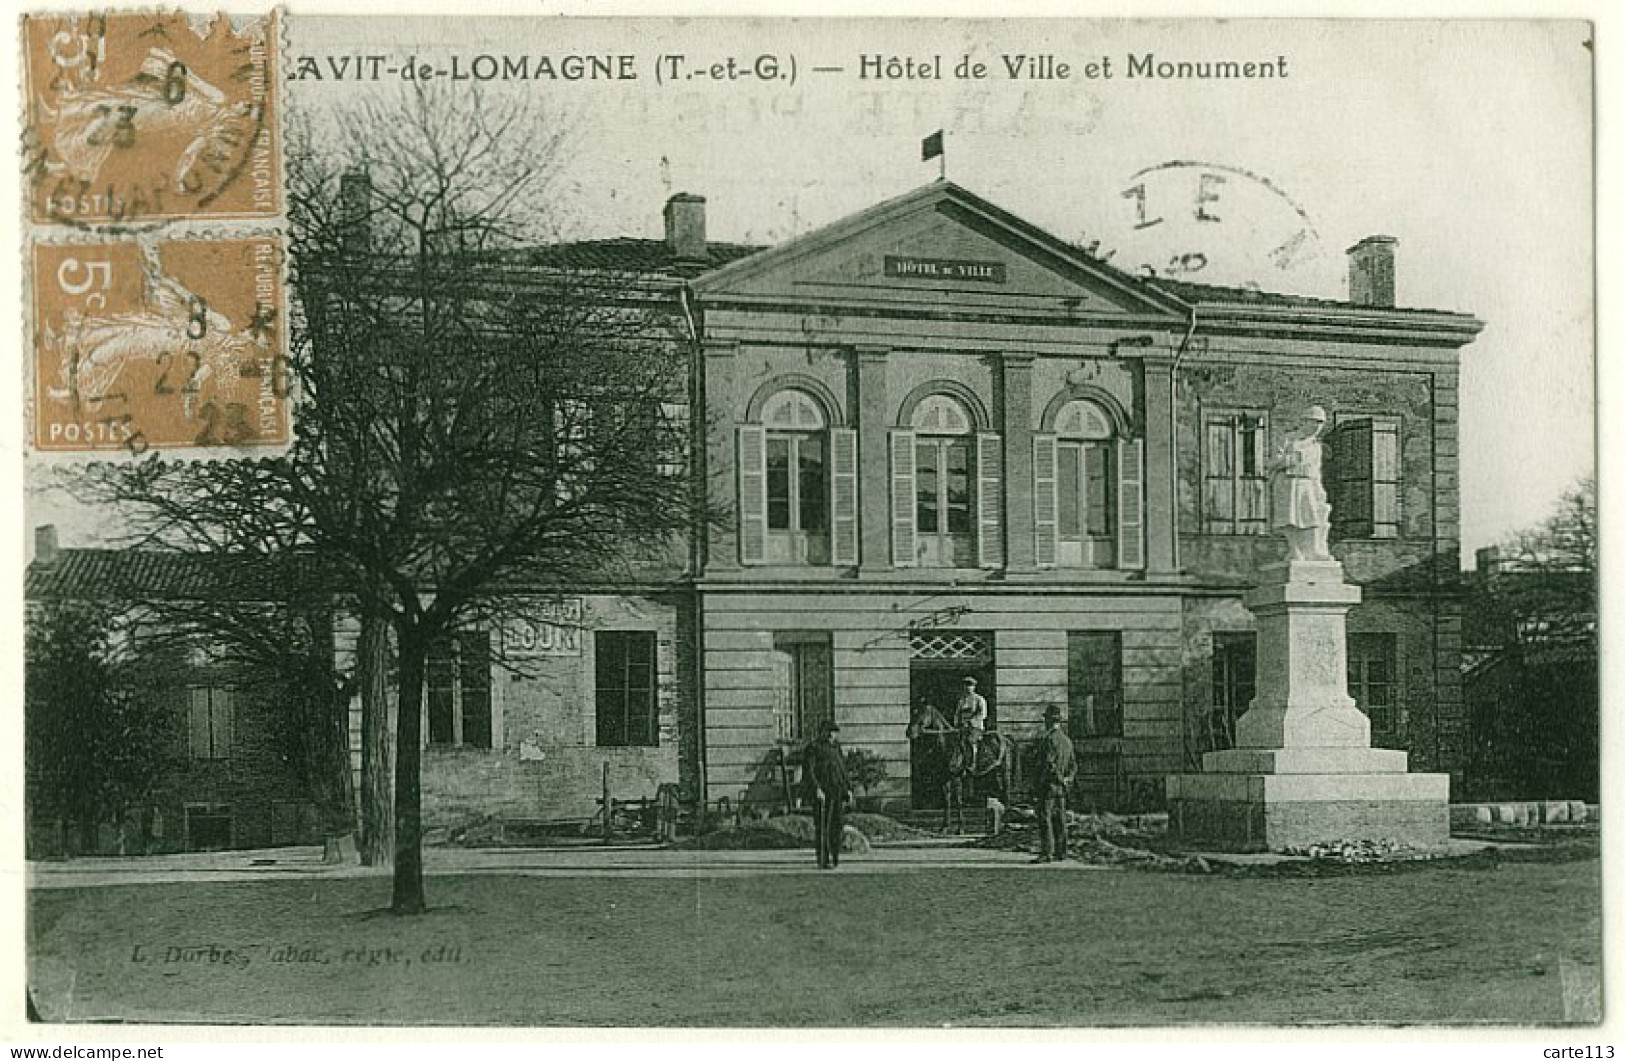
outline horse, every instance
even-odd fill
[[[1014,740],[989,729],[978,742],[971,727],[954,727],[936,707],[922,703],[911,719],[906,731],[910,741],[934,737],[936,749],[945,761],[947,778],[944,787],[944,831],[964,832],[964,803],[979,793],[994,795],[1007,807],[1015,787],[1018,762]]]

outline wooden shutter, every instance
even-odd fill
[[[1054,567],[1057,563],[1058,514],[1057,477],[1057,436],[1046,434],[1034,434],[1033,439],[1035,562],[1038,567]]]
[[[1119,440],[1117,444],[1118,472],[1118,566],[1123,569],[1143,569],[1145,565],[1144,532],[1144,501],[1143,497],[1144,475],[1143,440],[1138,438]]]
[[[1401,520],[1400,485],[1401,477],[1400,436],[1398,421],[1379,418],[1372,421],[1371,453],[1372,533],[1374,537],[1397,537]]]
[[[761,426],[748,425],[737,428],[737,449],[740,560],[741,564],[762,564],[766,558],[767,512],[766,454],[766,430]]]
[[[1001,436],[995,433],[977,433],[976,438],[976,467],[977,479],[976,510],[978,565],[984,568],[996,568],[1004,565],[1004,553],[1002,532],[1002,459]]]
[[[230,758],[234,744],[235,698],[234,691],[230,689],[214,689],[212,693],[212,715],[214,750],[214,757],[218,759]]]
[[[829,431],[831,462],[831,558],[834,565],[854,565],[858,563],[858,470],[859,466],[857,432],[848,428],[833,428]]]
[[[1337,484],[1334,518],[1343,536],[1359,538],[1373,536],[1373,478],[1372,474],[1373,424],[1368,418],[1346,422],[1335,431],[1334,455],[1335,477]]]
[[[658,473],[665,476],[680,476],[686,472],[689,430],[688,406],[684,403],[662,402],[659,406],[659,419],[657,469]]]
[[[188,740],[189,754],[192,759],[212,759],[212,748],[209,713],[209,689],[202,687],[193,687],[188,690],[189,695],[188,708]]]
[[[1229,534],[1235,531],[1236,434],[1234,420],[1228,417],[1213,417],[1206,420],[1203,455],[1204,466],[1203,483],[1203,510],[1204,532],[1210,534]]]
[[[917,567],[915,504],[915,433],[910,430],[893,430],[890,434],[890,462],[892,563],[898,567]]]

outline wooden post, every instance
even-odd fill
[[[610,762],[604,761],[602,769],[603,840],[607,844],[612,840],[612,827],[613,805],[611,800],[610,779]]]

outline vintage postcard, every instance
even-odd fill
[[[23,18],[22,381],[27,418],[23,834],[28,1016],[61,1037],[90,1022],[534,1028],[1388,1028],[1593,1034],[1604,1013],[1594,354],[1593,25],[1579,20],[695,19],[313,14],[296,8],[253,18],[127,10]]]

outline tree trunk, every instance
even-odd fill
[[[394,849],[394,831],[391,764],[392,748],[388,698],[388,628],[382,619],[364,614],[362,618],[357,662],[362,714],[361,811],[362,863],[371,866],[387,865],[392,861]]]
[[[421,914],[426,910],[422,872],[421,771],[422,715],[427,642],[415,634],[403,630],[398,632],[399,668],[395,789],[395,843],[392,912],[399,915]]]

